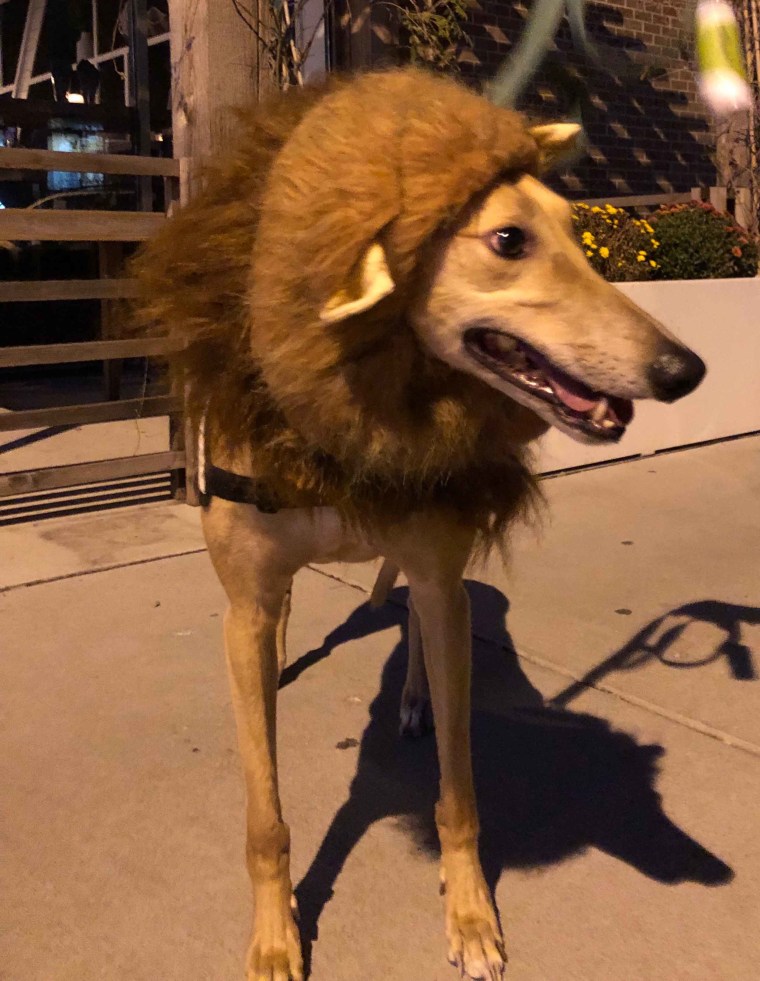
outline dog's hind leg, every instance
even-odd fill
[[[433,722],[428,681],[424,661],[420,623],[416,608],[410,594],[408,601],[408,658],[407,673],[401,699],[400,716],[400,734],[405,737],[418,738],[433,730]]]
[[[276,641],[278,668],[279,675],[287,665],[287,646],[286,642],[287,634],[287,628],[290,615],[292,599],[292,581],[285,594],[279,616],[276,634]]]

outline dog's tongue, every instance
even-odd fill
[[[563,403],[576,412],[586,412],[592,410],[602,398],[601,394],[595,393],[586,385],[563,372],[542,356],[536,352],[531,351],[530,357],[538,363],[554,393]]]
[[[601,393],[595,392],[582,382],[569,376],[536,352],[531,351],[530,356],[540,367],[556,397],[572,410],[578,413],[589,413],[606,397]],[[627,426],[632,421],[634,414],[633,404],[630,400],[609,396],[606,400],[607,406],[606,417],[619,426]]]
[[[553,369],[547,373],[547,379],[554,393],[563,403],[576,412],[586,412],[594,409],[601,397],[585,385]]]

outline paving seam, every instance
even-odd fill
[[[4,586],[0,586],[0,594],[6,593],[35,586],[64,581],[80,577],[153,563],[166,560],[204,553],[208,550],[204,547],[200,547],[183,551],[124,562],[76,571],[46,578],[42,578]]]
[[[576,674],[558,663],[531,652],[514,651],[520,659],[579,683],[587,690],[594,690],[606,694],[715,740],[733,749],[737,749],[750,755],[760,757],[760,745],[748,741],[734,736],[700,721],[670,710],[658,704],[625,692],[613,686],[603,683],[591,685],[583,682],[582,676]],[[364,594],[369,595],[365,587],[313,566],[308,566],[311,570],[325,577],[339,582]],[[473,636],[480,642],[496,646],[491,638],[474,631]],[[391,598],[392,604],[405,608],[405,604]],[[546,704],[551,707],[551,698]]]
[[[760,758],[760,745],[736,737],[702,722],[670,710],[658,704],[625,692],[605,683],[590,685],[583,683],[582,677],[556,662],[533,653],[515,652],[522,660],[553,672],[581,684],[588,690],[597,690],[715,740],[730,747]],[[203,547],[179,552],[84,570],[18,584],[0,587],[0,595],[22,589],[125,568],[129,568],[166,560],[204,553],[207,549]],[[370,592],[362,585],[309,564],[308,569],[323,577],[339,583],[367,596]],[[494,646],[492,639],[474,632],[475,638],[481,642]],[[403,603],[390,599],[395,605],[406,607]]]
[[[516,652],[518,657],[527,662],[552,671],[583,685],[586,690],[595,690],[609,695],[713,739],[731,748],[737,749],[754,756],[760,757],[760,745],[732,735],[700,721],[668,709],[658,704],[631,694],[605,683],[590,685],[584,682],[582,677],[553,661],[532,653]],[[551,707],[551,699],[546,703]],[[488,638],[478,638],[484,641]]]

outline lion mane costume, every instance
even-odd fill
[[[407,68],[290,91],[240,115],[240,140],[207,168],[203,189],[147,246],[136,264],[141,287],[138,318],[183,345],[170,361],[175,384],[185,394],[192,420],[206,416],[211,459],[217,447],[232,455],[244,449],[283,507],[329,505],[362,524],[385,523],[431,506],[450,508],[477,530],[484,545],[500,538],[510,520],[530,502],[536,489],[527,465],[526,445],[547,427],[534,414],[475,378],[456,371],[423,350],[406,315],[426,284],[437,245],[499,181],[539,172],[539,149],[520,115],[493,105],[458,82]],[[319,317],[331,297],[356,285],[359,258],[374,240],[382,244],[396,289],[372,308],[337,323]]]

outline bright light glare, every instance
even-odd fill
[[[66,93],[66,99],[69,103],[84,104],[84,96],[79,93]]]

